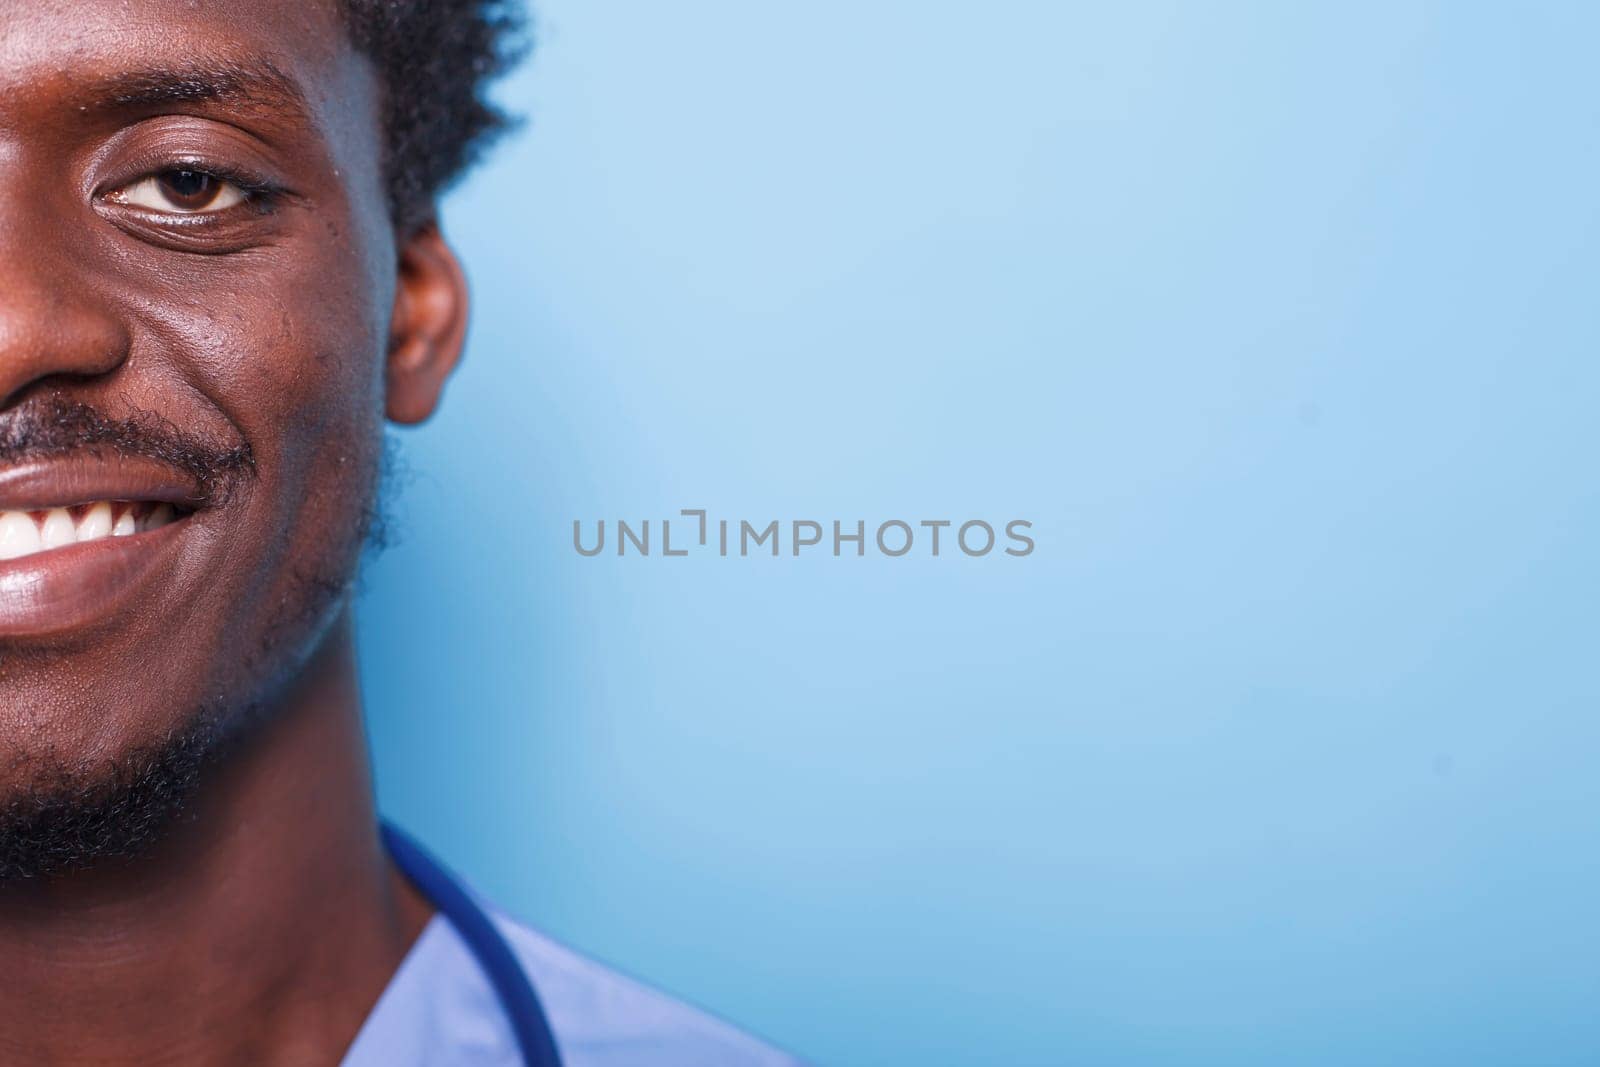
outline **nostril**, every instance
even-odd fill
[[[111,374],[127,360],[131,349],[131,334],[117,310],[95,293],[75,285],[62,271],[53,285],[11,284],[16,271],[0,268],[0,405],[9,405],[36,383],[52,378],[89,379]]]

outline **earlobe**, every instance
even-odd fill
[[[435,223],[429,223],[415,232],[399,249],[398,278],[386,366],[385,393],[386,417],[402,424],[418,424],[434,414],[446,380],[461,357],[465,335],[469,301],[465,275]]]

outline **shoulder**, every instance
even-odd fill
[[[534,984],[567,1067],[622,1067],[641,1063],[661,1067],[800,1067],[800,1061],[773,1049],[712,1016],[589,959],[533,929],[491,910],[493,919]]]

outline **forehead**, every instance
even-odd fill
[[[0,134],[64,121],[64,113],[90,114],[162,103],[205,102],[218,109],[253,110],[265,118],[304,121],[334,145],[355,135],[358,144],[369,142],[377,119],[377,90],[370,66],[351,49],[334,0],[0,0]]]

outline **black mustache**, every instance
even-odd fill
[[[26,401],[0,414],[0,466],[85,453],[124,455],[162,462],[188,475],[198,486],[206,503],[216,503],[240,477],[253,474],[256,467],[248,444],[222,446],[184,430],[153,412],[140,410],[128,417],[112,417],[87,404],[56,395]]]

